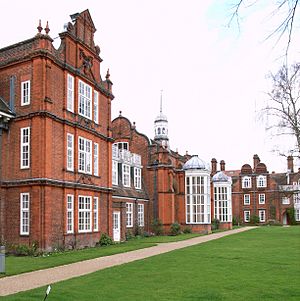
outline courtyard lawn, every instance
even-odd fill
[[[175,241],[188,239],[200,235],[198,234],[183,234],[176,236],[143,237],[139,239],[133,239],[127,242],[104,247],[94,248],[54,253],[48,256],[47,255],[38,257],[22,256],[23,257],[9,256],[6,257],[6,274],[0,274],[0,277],[13,275],[32,271],[42,269],[58,266],[94,258],[112,255],[118,253],[122,253],[134,250],[153,246],[159,243]]]
[[[153,301],[202,300],[256,300],[295,300],[299,301],[300,291],[300,226],[295,227],[262,227],[195,246],[182,249],[123,265],[103,270],[95,273],[54,284],[47,301],[56,300],[120,300],[128,301],[149,300]],[[1,300],[43,300],[46,287],[1,298]]]

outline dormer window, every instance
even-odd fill
[[[252,184],[251,183],[251,177],[247,176],[244,176],[242,179],[242,188],[251,188]]]
[[[267,185],[267,180],[266,176],[261,175],[257,177],[257,187],[262,188],[262,187],[266,187]]]

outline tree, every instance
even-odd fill
[[[286,41],[286,56],[290,46],[295,25],[295,21],[297,18],[297,12],[299,0],[277,0],[279,1],[274,1],[275,3],[270,2],[269,6],[274,6],[273,12],[272,10],[271,16],[280,16],[280,21],[275,27],[273,31],[267,37],[267,39],[277,35],[278,37],[277,42],[285,37]],[[240,20],[240,14],[243,8],[248,8],[251,6],[255,5],[262,0],[238,0],[232,5],[233,11],[229,24],[231,24],[233,20],[236,20],[239,26]]]
[[[268,93],[269,99],[269,103],[263,111],[266,114],[271,117],[271,125],[266,129],[275,129],[278,135],[289,135],[295,139],[295,147],[291,151],[293,155],[297,155],[299,158],[300,150],[300,63],[290,65],[289,69],[286,65],[282,66],[276,74],[269,74],[272,82],[272,90]]]

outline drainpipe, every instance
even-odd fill
[[[1,234],[0,239],[2,242],[4,239],[4,228],[5,224],[4,219],[4,196],[0,197],[0,236]],[[0,125],[0,186],[0,191],[2,190],[1,185],[2,187],[2,136],[3,130],[1,127],[1,123]]]

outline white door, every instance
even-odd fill
[[[287,216],[286,211],[283,215],[283,225],[287,225]]]
[[[114,211],[113,214],[113,237],[114,241],[119,242],[120,240],[120,212],[118,211]]]

